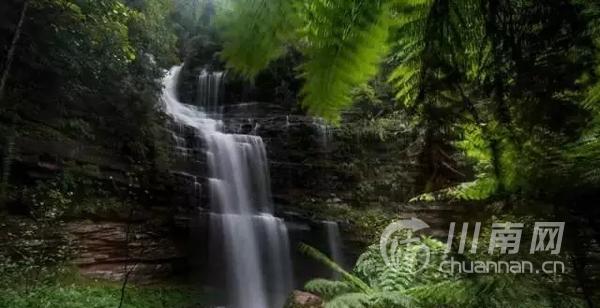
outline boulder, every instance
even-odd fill
[[[306,292],[296,290],[291,294],[285,307],[288,308],[320,308],[324,307],[324,303],[321,298],[313,294]]]

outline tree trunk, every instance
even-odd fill
[[[4,68],[0,81],[0,107],[3,103],[5,92],[6,84],[9,77],[17,46],[20,39],[30,0],[25,0],[21,12],[12,41],[5,59]],[[10,166],[15,151],[14,147],[15,141],[15,127],[14,123],[15,119],[15,115],[13,113],[10,129],[5,141],[5,152],[2,161],[2,171],[0,175],[0,206],[3,207],[7,197],[7,188],[10,175]]]
[[[7,199],[7,194],[10,175],[11,164],[14,156],[15,142],[15,133],[14,126],[12,126],[6,138],[4,148],[4,156],[2,159],[2,171],[0,177],[0,207],[3,207]]]
[[[5,90],[6,85],[10,72],[15,53],[22,31],[22,30],[30,0],[25,0],[23,6],[17,26],[9,49],[6,58],[4,65],[4,70],[1,77],[0,82],[0,103],[4,100]]]

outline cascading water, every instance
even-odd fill
[[[165,77],[163,99],[166,111],[177,123],[194,128],[205,145],[209,174],[208,185],[210,197],[210,240],[222,245],[224,250],[222,258],[225,262],[228,290],[229,307],[240,308],[258,308],[281,307],[292,287],[291,262],[287,230],[283,220],[273,216],[268,162],[264,143],[260,137],[251,135],[228,134],[221,132],[222,122],[209,117],[202,111],[192,106],[179,102],[176,91],[177,80],[181,67],[173,67]],[[219,93],[222,89],[221,81],[223,74],[203,71],[200,77],[198,92],[205,108],[214,111],[218,107]]]
[[[196,102],[199,106],[203,107],[204,111],[211,113],[217,113],[222,96],[222,92],[224,88],[223,84],[224,82],[224,72],[209,72],[204,68],[198,76],[198,80],[196,94]]]
[[[315,118],[313,121],[313,125],[314,125],[317,131],[319,138],[319,142],[322,148],[326,150],[329,148],[329,145],[331,141],[332,135],[332,130],[330,126],[326,122],[326,121],[320,118]]]
[[[345,257],[342,251],[342,241],[338,223],[331,221],[323,221],[324,226],[327,237],[328,246],[329,248],[330,258],[335,262],[342,267],[345,267]],[[336,271],[333,276],[339,276]]]

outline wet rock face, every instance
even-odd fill
[[[176,274],[184,262],[186,254],[182,246],[174,240],[174,236],[167,227],[145,225],[138,223],[128,224],[120,222],[102,222],[80,221],[68,223],[66,227],[67,232],[75,250],[75,257],[73,262],[79,267],[82,274],[91,278],[114,280],[122,280],[127,274],[132,282],[147,283]]]
[[[321,121],[313,117],[300,114],[295,114],[280,105],[258,102],[253,102],[234,105],[229,105],[223,108],[223,115],[224,129],[230,133],[254,134],[262,137],[266,145],[270,166],[273,195],[276,204],[293,204],[303,197],[319,195],[328,195],[333,192],[351,184],[355,180],[348,177],[347,173],[340,172],[333,167],[336,165],[329,155],[335,149],[335,145],[330,146],[325,143],[328,136]]]
[[[15,139],[14,149],[15,149],[13,164],[13,177],[18,177],[17,182],[41,180],[52,178],[64,170],[67,163],[94,166],[98,172],[87,174],[92,178],[103,180],[111,179],[117,183],[128,183],[126,173],[130,168],[125,158],[109,151],[99,146],[95,146],[82,142],[71,140],[62,140],[58,141],[39,138],[27,137],[20,137]]]

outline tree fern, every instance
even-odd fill
[[[320,295],[323,299],[328,300],[332,299],[340,295],[359,291],[353,285],[343,281],[332,281],[324,279],[315,279],[310,281],[305,285],[305,289],[310,292],[315,293]]]
[[[305,287],[309,291],[316,293],[324,297],[327,308],[336,307],[418,307],[416,299],[406,291],[417,285],[443,280],[446,276],[439,273],[437,267],[439,263],[433,265],[418,273],[414,272],[415,266],[419,261],[413,250],[420,245],[408,244],[408,249],[412,253],[398,253],[401,257],[398,267],[392,268],[385,263],[380,253],[378,244],[371,246],[359,258],[354,269],[354,274],[347,273],[343,277],[344,281],[335,283],[320,279],[311,280]],[[444,245],[438,241],[427,238],[423,238],[423,243],[429,247],[434,257],[434,262],[439,262],[443,259],[442,253]],[[301,250],[335,270],[339,270],[339,267],[325,256],[309,246],[303,245]],[[344,290],[348,292],[339,293]]]
[[[372,307],[371,302],[372,300],[370,294],[365,293],[354,292],[356,293],[347,293],[336,297],[330,301],[325,304],[325,308],[363,308]]]
[[[422,243],[428,246],[434,255],[430,266],[416,275],[412,272],[390,267],[384,263],[377,245],[371,246],[359,258],[355,266],[353,279],[361,279],[370,286],[368,292],[353,287],[347,281],[335,282],[319,279],[313,280],[306,285],[307,290],[323,296],[326,308],[356,307],[366,308],[417,307],[465,307],[469,308],[488,307],[584,307],[583,301],[558,284],[559,280],[547,279],[542,275],[525,275],[491,274],[467,276],[440,272],[439,267],[447,257],[444,252],[445,244],[431,238],[422,238]],[[327,265],[333,265],[331,261],[312,251],[311,255],[316,256]],[[408,257],[402,261],[409,263],[416,263]],[[409,250],[416,246],[406,245]],[[468,258],[477,256],[464,256]],[[410,254],[404,256],[416,256]]]
[[[394,62],[399,62],[397,67],[393,70],[389,77],[389,81],[397,88],[396,98],[406,106],[411,106],[417,99],[420,93],[420,88],[422,80],[423,59],[426,47],[426,31],[429,20],[429,14],[433,1],[429,0],[423,0],[419,1],[409,1],[395,9],[398,11],[396,20],[398,36],[394,43],[395,53],[393,58]]]
[[[219,2],[217,23],[223,42],[223,50],[220,56],[227,62],[227,67],[250,79],[254,77],[257,73],[266,68],[270,62],[281,56],[285,51],[285,45],[294,34],[297,27],[297,14],[295,6],[292,1],[282,0],[230,0]]]
[[[341,274],[343,279],[349,283],[350,283],[352,287],[364,292],[368,293],[373,292],[369,285],[356,276],[351,274],[346,271],[332,260],[327,257],[327,256],[316,249],[308,245],[300,243],[299,247],[300,251],[314,258],[330,268],[335,271]]]
[[[583,0],[544,2],[529,0],[509,1],[375,0],[326,0],[304,1],[225,0],[219,17],[224,44],[222,55],[230,67],[250,78],[290,47],[302,52],[305,61],[297,69],[304,82],[301,92],[302,102],[308,111],[334,121],[339,120],[341,110],[352,103],[352,91],[361,87],[376,74],[381,60],[385,57],[389,81],[396,89],[396,99],[415,117],[425,133],[423,154],[418,159],[429,177],[423,185],[426,192],[447,188],[415,198],[424,199],[449,198],[475,200],[542,194],[550,178],[561,176],[575,178],[573,170],[580,170],[595,183],[600,176],[594,157],[600,126],[600,82],[600,26],[600,9],[597,3]],[[475,176],[451,187],[430,184],[440,169],[449,164],[443,159],[452,151],[449,140],[458,140],[453,146],[473,167]],[[584,161],[594,163],[592,170],[583,170]],[[557,123],[552,123],[562,111],[567,111]],[[581,135],[581,127],[587,125],[589,129]],[[540,170],[551,165],[551,170]]]
[[[301,76],[306,80],[301,93],[303,97],[303,104],[311,112],[331,120],[338,120],[340,110],[350,104],[352,100],[352,90],[363,85],[377,73],[380,61],[387,52],[387,41],[391,19],[388,1],[384,0],[367,1],[363,0],[353,0],[349,1],[339,0],[317,0],[307,4],[302,15],[306,18],[302,32],[306,42],[301,49],[308,60],[300,66]]]
[[[224,41],[222,55],[228,67],[249,78],[253,77],[273,60],[282,55],[287,45],[293,46],[302,52],[306,59],[299,69],[299,74],[305,81],[301,94],[304,106],[312,113],[334,121],[338,120],[340,110],[352,102],[352,92],[355,88],[363,85],[377,73],[381,59],[387,54],[387,42],[391,21],[390,0],[324,0],[295,2],[279,0],[274,1],[258,0],[228,0],[223,3],[219,12],[218,24]]]
[[[411,201],[416,201],[442,199],[475,200],[485,200],[502,193],[514,193],[523,188],[523,184],[528,177],[527,170],[527,162],[522,161],[512,141],[501,126],[496,123],[491,123],[485,126],[469,123],[461,126],[462,140],[455,142],[455,145],[474,166],[476,177],[473,181],[465,182],[452,187],[414,197]]]
[[[440,283],[425,285],[413,288],[407,292],[420,300],[421,307],[436,307],[441,303],[453,307],[512,307],[516,306],[525,308],[530,307],[583,307],[583,301],[571,295],[565,294],[531,277],[521,277],[510,275],[491,275],[482,275],[446,281]]]
[[[584,7],[583,13],[588,23],[587,33],[591,38],[593,43],[596,48],[596,60],[600,62],[600,28],[599,24],[600,20],[600,5],[592,1],[586,1],[576,0],[575,2]],[[592,111],[596,114],[596,116],[600,115],[600,65],[598,65],[593,69],[596,76],[595,80],[592,80],[593,84],[587,88],[586,94],[581,104],[582,107]]]

